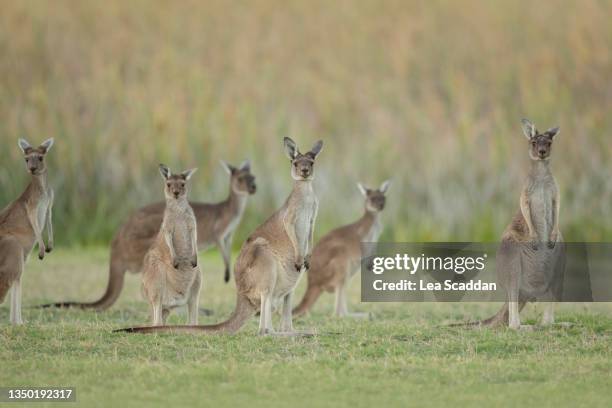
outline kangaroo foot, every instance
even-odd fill
[[[295,330],[291,331],[286,331],[276,332],[272,334],[279,337],[312,337],[316,335],[316,332],[312,330],[302,330],[298,331]]]
[[[269,336],[274,335],[277,333],[272,329],[266,328],[258,330],[258,335],[261,336]]]
[[[346,316],[347,317],[358,319],[363,319],[372,320],[372,316],[370,313],[366,312],[349,312],[351,313],[347,313]]]
[[[213,310],[204,308],[199,308],[199,314],[205,316],[212,316],[214,314]]]

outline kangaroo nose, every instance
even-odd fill
[[[544,155],[546,152],[546,150],[542,149],[540,149],[539,152],[540,155]]]
[[[179,192],[174,192],[174,195],[177,199],[179,196]]]
[[[302,176],[306,177],[307,176],[308,176],[309,171],[307,170],[309,169],[302,169],[301,172]]]

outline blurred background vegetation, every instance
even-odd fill
[[[610,173],[612,114],[612,3],[598,0],[541,2],[523,1],[235,1],[67,1],[1,1],[0,28],[0,208],[15,198],[29,181],[16,140],[22,136],[36,144],[53,135],[57,142],[49,157],[50,180],[56,191],[55,222],[58,245],[106,244],[127,214],[140,206],[162,198],[162,183],[157,171],[158,161],[179,169],[198,165],[191,198],[204,201],[219,201],[227,194],[229,180],[218,164],[219,158],[235,163],[251,158],[259,189],[250,202],[236,244],[286,199],[291,183],[280,139],[290,134],[304,150],[320,137],[326,142],[317,167],[316,187],[321,203],[316,235],[361,216],[363,203],[354,182],[360,181],[373,186],[392,177],[383,239],[408,241],[447,240],[497,240],[518,207],[518,195],[528,167],[527,144],[520,130],[520,118],[529,117],[540,129],[561,125],[552,163],[562,194],[561,226],[567,240],[607,240],[612,232],[612,178]]]

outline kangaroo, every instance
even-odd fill
[[[161,225],[165,206],[165,202],[159,202],[141,208],[132,214],[124,224],[120,227],[113,240],[111,246],[109,278],[106,291],[100,299],[90,303],[72,302],[62,302],[43,305],[39,307],[78,307],[84,309],[105,310],[114,304],[121,292],[126,271],[137,273],[141,271],[145,254],[155,239]],[[215,244],[220,251],[225,265],[224,281],[229,283],[231,264],[231,247],[233,235],[241,219],[245,209],[248,196],[256,192],[255,176],[251,172],[250,161],[244,161],[240,166],[235,167],[222,161],[221,164],[230,176],[230,191],[226,200],[214,204],[194,202],[189,202],[194,212],[197,222],[198,250],[206,250]]]
[[[377,242],[382,230],[381,213],[385,206],[387,192],[391,181],[386,181],[377,189],[368,189],[358,182],[358,187],[365,198],[365,213],[358,221],[331,231],[321,239],[313,249],[311,267],[308,272],[308,286],[302,301],[293,311],[294,318],[308,312],[323,291],[335,292],[335,316],[368,317],[367,313],[349,313],[347,308],[346,291],[349,281],[360,268],[362,256],[362,242]]]
[[[197,240],[196,219],[193,211],[187,200],[187,190],[186,183],[197,169],[191,169],[177,175],[172,175],[170,169],[164,165],[159,164],[160,172],[166,183],[164,190],[166,203],[161,227],[153,244],[146,253],[143,264],[143,275],[142,290],[151,305],[152,325],[157,326],[164,324],[171,309],[188,304],[188,324],[197,324],[199,294],[201,286],[201,276],[197,260]]]
[[[550,169],[550,157],[553,140],[559,133],[559,126],[540,133],[528,119],[522,119],[523,132],[529,141],[529,154],[531,161],[531,168],[520,196],[520,208],[503,234],[496,259],[498,279],[506,291],[507,301],[496,315],[483,321],[468,324],[496,326],[509,325],[511,329],[527,328],[521,325],[519,313],[528,301],[548,301],[542,320],[543,325],[554,324],[554,305],[551,301],[560,300],[561,295],[565,262],[565,252],[562,234],[559,230],[559,220],[560,198],[558,187]]]
[[[25,263],[36,242],[38,246],[38,256],[41,261],[44,257],[46,252],[51,252],[54,244],[52,222],[52,209],[54,198],[54,192],[47,184],[47,168],[44,158],[53,145],[55,139],[51,138],[42,143],[39,147],[34,148],[25,139],[19,139],[18,144],[24,155],[27,170],[31,175],[31,181],[21,195],[0,212],[0,304],[4,299],[7,292],[11,288],[10,320],[11,324],[23,324],[21,312],[21,277]],[[43,231],[46,225],[48,238],[46,247],[43,240]]]
[[[318,202],[312,186],[314,175],[314,163],[322,148],[322,141],[318,141],[309,152],[302,154],[293,140],[285,137],[284,144],[286,153],[291,162],[291,175],[294,181],[293,189],[285,204],[252,233],[243,244],[235,264],[235,280],[237,288],[237,301],[235,310],[228,320],[219,324],[203,326],[183,326],[137,327],[118,330],[119,331],[144,333],[173,332],[203,333],[214,332],[234,333],[240,329],[248,319],[260,310],[259,335],[274,335],[291,336],[305,334],[293,331],[291,301],[293,292],[304,270],[309,269],[314,227],[318,209]],[[274,307],[282,301],[281,332],[274,332],[272,325],[272,312]]]

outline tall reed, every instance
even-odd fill
[[[163,197],[156,167],[160,161],[173,167],[199,166],[191,197],[207,201],[221,200],[227,192],[227,178],[217,163],[220,158],[234,163],[250,157],[258,180],[258,193],[251,201],[237,241],[281,204],[290,188],[288,164],[283,155],[281,138],[288,134],[306,147],[319,137],[325,140],[316,182],[321,201],[317,235],[356,218],[363,209],[355,181],[373,185],[392,177],[384,239],[411,241],[440,240],[496,240],[518,207],[518,195],[528,164],[527,147],[519,126],[524,115],[542,127],[561,125],[561,134],[553,152],[553,167],[562,191],[561,228],[569,240],[604,240],[610,237],[612,192],[611,162],[612,96],[612,3],[598,0],[546,2],[512,1],[299,1],[207,2],[123,1],[3,1],[0,22],[0,207],[16,197],[28,180],[15,140],[24,136],[34,143],[55,135],[56,144],[50,158],[51,181],[57,192],[55,224],[58,244],[106,244],[121,221],[135,208]]]

